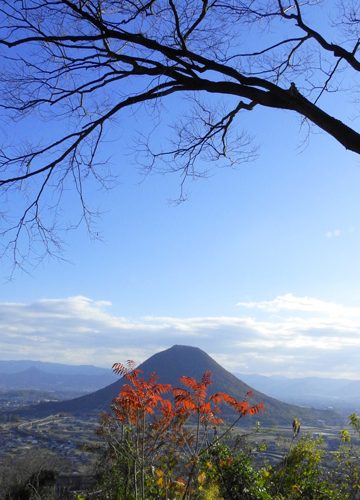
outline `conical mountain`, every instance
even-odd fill
[[[209,393],[220,392],[226,392],[240,400],[244,398],[246,392],[253,389],[225,369],[201,349],[195,347],[176,345],[152,356],[139,366],[146,379],[151,373],[156,372],[160,382],[169,383],[175,386],[180,386],[179,380],[181,376],[185,375],[200,379],[204,372],[209,370],[212,375],[213,384]],[[332,411],[310,409],[287,404],[254,390],[254,396],[250,399],[253,404],[263,402],[265,406],[264,414],[257,415],[256,419],[267,425],[289,425],[295,416],[301,419],[304,425],[340,424],[340,417]],[[121,379],[108,386],[88,395],[67,401],[47,403],[36,405],[21,412],[21,416],[44,416],[64,412],[79,415],[109,411],[112,401],[126,381]],[[251,419],[244,419],[244,424]]]

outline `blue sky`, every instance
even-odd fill
[[[260,146],[258,159],[235,169],[214,169],[209,178],[187,183],[188,201],[178,205],[168,202],[178,196],[179,178],[152,174],[144,179],[114,145],[113,162],[121,165],[120,183],[112,192],[91,194],[104,213],[97,225],[103,241],[91,240],[84,228],[67,234],[64,257],[69,261],[45,260],[28,274],[17,272],[12,281],[3,280],[1,289],[2,359],[29,358],[110,366],[112,362],[132,358],[139,362],[157,351],[177,343],[200,346],[233,371],[288,374],[292,376],[317,375],[359,377],[360,303],[358,247],[360,242],[359,207],[360,164],[358,159],[345,151],[324,134],[312,134],[306,148],[300,152],[299,120],[289,113],[260,111],[252,119],[257,132],[255,140]]]
[[[200,346],[233,371],[285,374],[293,376],[314,375],[360,377],[360,197],[360,160],[323,133],[313,129],[308,138],[300,118],[288,112],[259,109],[244,115],[238,125],[254,136],[254,144],[258,146],[258,158],[235,169],[212,168],[207,179],[186,182],[187,200],[179,205],[173,202],[179,196],[180,180],[177,175],[152,173],[145,178],[129,153],[136,140],[135,131],[152,126],[152,112],[141,108],[133,115],[128,113],[112,124],[101,152],[101,159],[110,157],[113,170],[118,177],[118,185],[113,190],[104,192],[94,185],[89,185],[88,196],[92,205],[103,213],[94,229],[100,239],[91,238],[84,227],[64,233],[64,259],[46,259],[27,272],[18,271],[9,281],[10,266],[8,261],[2,260],[0,299],[0,358],[5,359],[36,359],[107,366],[130,358],[140,362],[153,353],[177,343]],[[20,137],[46,137],[59,126],[30,116],[24,124],[2,122],[1,133],[9,144]],[[343,95],[332,94],[324,100],[329,109],[349,123],[356,123],[352,105],[343,105]],[[177,117],[182,111],[182,103],[173,99],[166,101],[163,116]],[[75,197],[69,191],[62,216],[65,222],[78,209]],[[159,141],[170,132],[166,122],[161,125]]]

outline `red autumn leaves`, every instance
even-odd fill
[[[153,373],[147,381],[140,376],[141,370],[135,369],[133,361],[128,361],[126,366],[120,363],[114,364],[113,369],[115,373],[123,376],[130,382],[122,387],[118,395],[113,401],[114,412],[118,420],[123,423],[137,424],[148,414],[156,413],[161,416],[157,419],[159,425],[178,419],[183,422],[193,415],[199,417],[203,425],[216,425],[221,424],[222,420],[219,416],[223,404],[227,405],[237,412],[240,416],[253,415],[264,409],[262,403],[250,406],[247,398],[253,395],[250,390],[247,394],[245,399],[240,401],[226,393],[220,392],[208,396],[208,389],[212,383],[210,371],[205,372],[200,381],[188,376],[181,376],[180,381],[184,388],[174,387],[170,384],[159,384],[157,375]]]
[[[171,402],[167,399],[163,397],[163,394],[168,393],[172,390],[171,384],[161,384],[157,382],[157,376],[155,373],[150,376],[149,380],[140,377],[141,370],[135,369],[133,361],[128,361],[126,366],[120,363],[113,364],[113,371],[117,374],[121,375],[129,381],[129,384],[125,384],[121,389],[118,395],[113,401],[113,406],[116,417],[119,421],[124,423],[127,421],[132,424],[138,423],[140,417],[144,417],[147,414],[153,414],[157,408],[165,420],[173,419],[173,411]]]

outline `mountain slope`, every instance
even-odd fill
[[[154,355],[139,366],[146,378],[154,371],[158,374],[160,382],[170,383],[175,386],[179,385],[179,378],[183,375],[191,376],[199,379],[205,371],[210,370],[214,383],[211,387],[211,392],[226,392],[239,399],[243,399],[250,387],[223,368],[219,364],[203,351],[196,347],[182,346],[177,345]],[[265,406],[265,412],[255,418],[265,424],[290,425],[294,416],[299,417],[305,425],[335,424],[340,422],[339,418],[334,412],[298,407],[284,403],[254,390],[254,397],[250,400],[254,403],[263,402]],[[39,404],[20,413],[24,416],[44,416],[54,413],[65,412],[75,414],[83,414],[104,411],[109,411],[112,399],[117,395],[121,387],[126,382],[119,380],[112,384],[91,394],[67,401]],[[249,423],[249,418],[243,420]]]

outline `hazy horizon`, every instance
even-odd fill
[[[320,379],[329,380],[327,379],[350,381],[360,381],[360,378],[345,378],[334,376],[325,377],[320,375],[312,376],[289,376],[281,374],[271,373],[263,374],[259,372],[242,372],[230,371],[237,377],[245,376],[266,377],[277,379],[295,380],[310,379]],[[0,357],[0,365],[2,362],[15,363],[21,363],[19,362],[45,364],[66,366],[77,367],[88,367],[112,372],[112,368],[107,366],[103,366],[96,364],[73,363],[59,362],[55,360],[43,360],[30,358],[24,359],[4,359]],[[199,346],[193,345],[183,345],[186,347],[192,347],[196,348]],[[162,350],[165,350],[174,346],[169,345]],[[27,369],[23,369],[19,366],[19,372]],[[137,363],[138,367],[143,361],[141,361]],[[0,367],[0,374],[1,372],[1,365]]]

